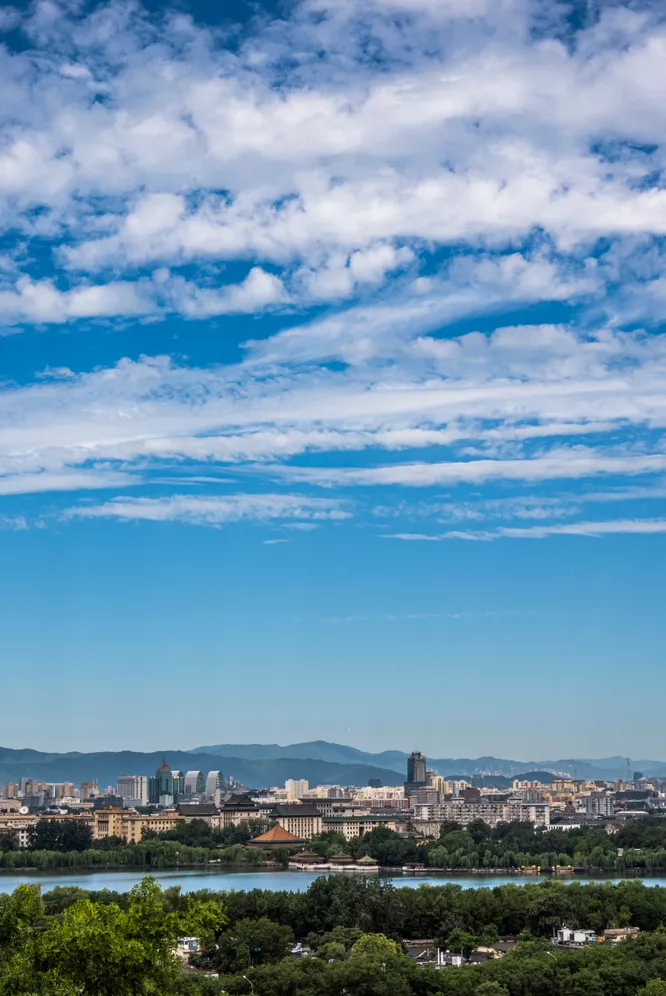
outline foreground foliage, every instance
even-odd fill
[[[0,904],[0,993],[25,993],[94,994],[98,996],[132,996],[168,990],[181,972],[173,949],[181,933],[196,936],[209,944],[226,922],[219,902],[188,896],[181,911],[166,911],[160,887],[151,879],[147,878],[131,891],[122,907],[116,902],[98,903],[88,898],[77,898],[58,915],[50,915],[37,887],[21,886]]]
[[[21,886],[10,896],[0,896],[0,996],[223,996],[245,996],[252,991],[258,996],[601,996],[666,996],[666,889],[636,882],[567,885],[557,882],[466,890],[454,885],[396,888],[387,882],[340,875],[316,880],[306,893],[277,892],[183,893],[175,887],[163,891],[148,877],[127,895],[61,887],[41,896],[36,886]],[[469,954],[479,943],[492,944],[501,934],[518,937],[518,944],[502,958],[460,968],[421,967],[405,954],[405,939],[430,937],[441,947]],[[639,936],[616,945],[600,944],[574,951],[554,949],[548,938],[562,923],[601,931],[607,927],[633,925],[642,928]],[[186,972],[173,952],[180,935],[201,938],[201,952],[192,958],[196,971]],[[295,939],[305,943],[310,953],[300,959],[291,954]]]

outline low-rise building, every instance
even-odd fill
[[[222,815],[220,809],[213,803],[192,803],[187,802],[176,805],[176,812],[188,822],[195,820],[200,820],[204,822],[213,829],[220,829],[222,826]]]
[[[455,799],[432,806],[420,806],[416,808],[417,819],[427,822],[455,822],[463,825],[467,825],[477,820],[481,820],[490,826],[495,826],[499,823],[519,821],[529,821],[536,825],[550,826],[550,806],[547,802],[525,803],[519,800],[489,801],[482,796],[479,801],[467,801],[463,799]]]
[[[6,814],[20,811],[22,807],[22,800],[18,799],[4,799],[0,801],[0,814]]]
[[[630,937],[634,937],[640,933],[640,928],[632,926],[616,928],[607,928],[603,933],[604,940],[613,943],[618,943],[625,940]]]
[[[100,840],[110,837],[117,837],[125,839],[126,835],[126,826],[125,821],[128,814],[126,810],[121,807],[108,807],[103,809],[95,810],[94,814],[93,835],[93,839]]]
[[[221,826],[224,828],[231,826],[236,826],[245,821],[260,818],[265,815],[267,810],[255,802],[246,794],[234,794],[225,800],[220,809],[221,813]]]
[[[322,817],[322,832],[335,832],[340,834],[348,840],[358,837],[370,832],[380,825],[394,831],[397,829],[395,816],[377,816],[369,813],[365,815],[336,815]]]
[[[310,839],[322,832],[322,815],[315,807],[309,804],[280,804],[275,807],[270,814],[271,818],[289,832],[300,838]]]
[[[338,798],[328,797],[310,797],[300,801],[314,808],[324,817],[347,814],[354,815],[351,811],[356,808],[357,814],[370,812],[368,804],[362,805],[358,805],[352,797],[342,797]]]
[[[30,814],[10,813],[0,815],[0,834],[9,834],[17,841],[19,848],[26,848],[29,843],[30,832],[37,823],[37,817]]]
[[[581,947],[596,942],[597,936],[593,930],[588,930],[564,926],[557,930],[553,939],[553,943],[560,946],[573,947]]]
[[[184,819],[174,809],[154,814],[141,814],[125,811],[124,832],[125,840],[129,843],[134,842],[139,843],[147,829],[157,833],[163,833],[176,828]]]

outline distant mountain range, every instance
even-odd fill
[[[380,779],[384,785],[399,784],[406,778],[407,753],[400,751],[366,752],[349,746],[319,741],[288,745],[230,744],[209,745],[189,750],[169,750],[150,752],[47,753],[28,749],[20,750],[0,747],[0,782],[15,781],[23,775],[50,782],[71,781],[78,785],[82,780],[95,779],[102,785],[115,784],[119,775],[152,774],[163,760],[177,769],[222,770],[225,777],[232,775],[238,781],[253,787],[280,785],[289,777],[306,779],[312,784],[366,785],[369,779]],[[627,775],[627,759],[620,756],[597,759],[573,758],[524,762],[486,756],[478,758],[428,758],[428,766],[444,776],[468,777],[474,774],[493,776],[496,784],[508,784],[517,775],[529,775],[534,780],[545,780],[549,772],[568,773],[578,778],[611,780]],[[666,762],[641,759],[631,761],[629,772],[640,770],[646,774],[666,777]]]
[[[45,753],[33,750],[16,750],[0,747],[0,783],[15,781],[24,775],[46,782],[71,781],[78,785],[82,780],[95,779],[102,786],[115,785],[119,776],[134,774],[152,775],[162,760],[175,769],[222,770],[226,779],[231,774],[238,781],[249,786],[264,787],[283,784],[287,778],[303,778],[314,784],[347,784],[366,785],[371,778],[378,778],[385,784],[395,784],[396,772],[391,769],[363,763],[337,763],[315,758],[245,758],[229,754],[198,751],[167,750],[147,753],[130,751],[83,753]]]
[[[428,767],[445,776],[457,774],[462,777],[474,774],[500,775],[509,778],[525,773],[546,772],[568,773],[575,777],[590,779],[616,779],[627,775],[627,758],[617,755],[600,759],[576,758],[519,761],[486,756],[475,758],[427,758]],[[197,748],[192,753],[204,752],[208,754],[230,755],[254,760],[288,758],[309,758],[343,764],[360,763],[389,769],[405,777],[408,753],[400,751],[366,752],[353,747],[322,741],[314,741],[283,746],[275,744],[262,745],[256,744],[241,745],[237,744],[215,745]],[[643,759],[631,759],[629,771],[641,770],[644,774],[666,777],[666,762]]]

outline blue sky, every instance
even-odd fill
[[[43,2],[0,10],[2,99],[0,110],[0,552],[2,567],[3,744],[56,750],[179,747],[211,742],[340,740],[369,749],[418,747],[432,754],[534,758],[615,753],[664,757],[658,724],[645,718],[664,691],[666,521],[665,138],[666,20],[658,4],[565,4],[512,0],[304,0],[286,5],[229,5],[217,20],[212,5]]]

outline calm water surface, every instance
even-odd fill
[[[152,873],[163,888],[178,886],[185,892],[208,888],[215,891],[248,891],[252,889],[270,890],[305,891],[320,874],[302,871],[251,871],[192,869],[158,869]],[[119,892],[125,892],[142,879],[145,872],[139,869],[121,869],[97,871],[69,871],[0,873],[0,893],[12,892],[20,883],[39,884],[45,892],[59,885],[77,886],[90,890],[110,889]],[[383,881],[389,878],[396,886],[415,887],[427,883],[434,885],[459,884],[463,889],[490,888],[510,883],[523,884],[549,880],[550,876],[531,876],[418,875],[396,874],[382,877]],[[620,882],[623,878],[577,877],[561,879],[566,882],[576,881],[580,882],[599,881]],[[666,887],[666,876],[649,876],[637,879],[648,885]]]

